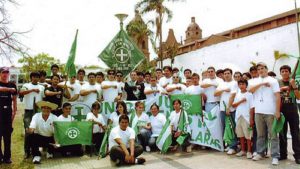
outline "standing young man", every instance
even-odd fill
[[[279,164],[278,160],[280,156],[279,153],[279,139],[276,133],[272,133],[272,124],[276,117],[277,121],[280,117],[280,90],[278,81],[271,77],[267,75],[268,71],[267,67],[265,63],[261,62],[257,64],[257,68],[259,76],[253,83],[253,85],[249,91],[254,94],[255,120],[257,132],[257,155],[254,156],[253,159],[255,161],[261,160],[264,154],[266,147],[266,137],[267,133],[270,137],[271,147],[272,165],[277,165]]]
[[[280,89],[281,103],[281,111],[285,117],[285,121],[284,125],[283,130],[279,135],[280,141],[280,160],[284,160],[287,159],[287,127],[288,123],[289,123],[291,135],[292,135],[292,146],[294,153],[295,162],[300,165],[300,153],[299,122],[299,118],[296,99],[300,100],[300,94],[298,88],[296,84],[295,79],[291,78],[290,77],[291,71],[291,67],[287,65],[284,65],[280,67],[280,73],[282,77],[283,78],[279,80]]]
[[[9,79],[9,70],[7,67],[3,67],[1,68],[0,69],[0,164],[3,160],[3,162],[8,164],[12,163],[11,158],[11,135],[13,131],[12,123],[17,111],[17,99],[16,101],[17,91],[16,86],[15,84],[8,81]],[[3,153],[1,148],[2,146],[2,139],[3,137],[4,145],[4,153]]]
[[[104,101],[112,102],[116,102],[120,100],[121,100],[122,96],[122,92],[121,88],[118,83],[115,79],[115,71],[113,70],[108,70],[107,73],[108,80],[102,82],[101,85],[103,93],[103,97]]]
[[[41,75],[37,72],[31,72],[30,75],[31,82],[29,83],[25,83],[22,87],[19,93],[22,96],[24,96],[24,102],[25,106],[23,122],[24,122],[24,127],[25,131],[28,130],[30,122],[31,122],[33,116],[36,112],[36,103],[43,100],[45,87],[39,84],[38,84],[40,76]],[[30,151],[29,138],[27,133],[25,133],[24,144],[25,159],[29,158],[31,153]]]

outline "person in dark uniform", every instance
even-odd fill
[[[5,67],[1,67],[3,68],[0,68],[0,163],[3,162],[8,164],[12,163],[11,158],[11,135],[13,130],[12,123],[17,111],[17,100],[16,102],[17,95],[17,91],[16,86],[15,84],[8,81],[9,79],[9,68]],[[4,153],[3,153],[1,148],[2,146],[2,139],[3,137],[4,145]]]
[[[63,90],[68,88],[67,87],[65,84],[63,88],[59,86],[58,87],[59,80],[59,76],[57,75],[53,75],[51,78],[51,82],[52,82],[51,86],[45,89],[45,98],[44,100],[55,104],[58,105],[58,109],[52,110],[51,114],[52,113],[57,116],[60,116],[62,113],[61,107],[62,105],[63,97],[65,97],[68,99],[70,99],[70,95],[69,90]]]

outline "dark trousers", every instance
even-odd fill
[[[125,153],[120,146],[113,146],[110,151],[110,157],[112,161],[117,161],[115,160],[119,159],[121,163],[125,163]],[[134,150],[134,156],[135,158],[142,154],[143,152],[143,147],[140,145],[135,145]],[[128,147],[128,151],[130,154],[130,150]]]
[[[105,133],[93,133],[92,139],[92,143],[96,146],[95,147],[96,152],[100,151],[99,150],[104,137]],[[86,151],[88,152],[92,151],[91,148],[91,146],[86,146]]]
[[[283,112],[283,114],[285,117],[285,122],[282,130],[280,134],[279,133],[280,145],[280,156],[283,157],[287,157],[287,127],[288,123],[289,123],[291,135],[292,135],[292,147],[294,154],[294,158],[296,159],[300,159],[300,147],[299,128],[299,116],[297,111],[292,111],[294,112]]]
[[[55,143],[53,135],[52,137],[48,137],[37,134],[31,134],[30,136],[29,134],[29,139],[32,151],[32,155],[35,156],[41,156],[41,154],[39,150],[39,147],[47,148],[47,152],[51,154],[55,153],[54,152],[54,147],[49,143]]]
[[[59,148],[60,153],[64,156],[70,155],[75,156],[82,156],[83,154],[82,145],[78,144],[75,145],[63,146]]]
[[[0,108],[0,160],[9,160],[11,157],[11,135],[13,130],[12,125],[12,110],[9,106],[9,108]],[[3,138],[4,148],[4,153],[2,150],[2,140]]]
[[[29,136],[29,135],[26,131],[27,128],[28,130],[31,121],[34,114],[34,111],[32,110],[25,110],[24,115],[23,121],[24,125],[25,132],[24,145],[24,152],[28,154],[32,153],[30,151]]]
[[[187,137],[186,139],[185,137],[185,139],[182,145],[181,144],[182,149],[186,149],[186,147],[190,145],[190,137],[191,139],[190,133]],[[176,140],[177,140],[178,137],[175,137],[175,133],[176,132],[172,133],[172,144],[170,145],[174,146],[178,144]]]

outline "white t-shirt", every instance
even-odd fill
[[[220,101],[220,97],[215,97],[214,95],[214,91],[215,93],[216,87],[214,86],[210,86],[212,87],[204,88],[204,94],[206,95],[207,99],[206,103],[207,102],[215,102]],[[213,84],[217,86],[223,82],[223,80],[217,77],[214,79],[212,79],[208,78],[203,80],[202,84]]]
[[[22,86],[21,91],[25,91],[33,89],[39,89],[39,93],[33,92],[32,92],[28,94],[24,95],[24,99],[25,109],[29,110],[33,110],[33,103],[35,97],[35,103],[40,102],[38,101],[42,101],[43,97],[45,97],[44,92],[45,89],[44,86],[37,84],[38,85],[34,85],[31,83],[26,83]]]
[[[57,121],[57,117],[51,113],[46,121],[42,118],[42,113],[36,113],[32,118],[32,120],[29,127],[30,128],[36,129],[34,131],[34,133],[47,137],[49,137],[53,136],[54,130],[53,122],[56,121]]]
[[[255,114],[256,113],[274,115],[276,112],[276,100],[275,93],[280,92],[280,89],[279,84],[277,80],[269,76],[268,76],[264,78],[259,77],[254,80],[253,81],[253,86],[263,83],[268,82],[270,85],[270,87],[263,86],[259,88],[253,93],[254,99]]]
[[[116,113],[118,112],[114,112],[110,114],[109,118],[112,122],[112,126],[114,127],[119,125],[119,117],[121,116]]]
[[[187,87],[184,92],[186,94],[193,95],[202,94],[204,91],[205,90],[198,85],[194,86],[196,85],[192,85],[188,87]]]
[[[69,87],[72,87],[73,89],[73,90],[69,88],[68,89],[68,90],[70,94],[70,98],[71,98],[75,95],[78,94],[78,95],[80,94],[81,86],[78,82],[77,84],[75,80],[75,83],[71,84],[70,81],[67,81],[66,85]],[[65,83],[66,82],[61,82],[60,85],[64,85]],[[64,96],[64,102],[68,101],[67,100]]]
[[[162,87],[166,85],[167,84],[172,84],[173,80],[172,81],[172,77],[168,78],[164,76],[165,77],[160,78],[159,81],[159,85]]]
[[[220,97],[220,111],[226,111],[223,103],[224,101],[227,107],[228,105],[230,96],[232,92],[231,91],[237,92],[235,91],[237,91],[236,86],[237,88],[237,82],[232,80],[233,81],[227,82],[221,82],[218,86],[216,90],[221,90],[230,89],[230,92],[225,92],[227,91],[222,92],[221,96]],[[234,111],[234,108],[231,107],[230,110],[231,112]]]
[[[252,93],[248,92],[242,93],[239,91],[236,95],[234,100],[234,104],[235,103],[245,98],[246,100],[246,102],[240,104],[236,109],[235,121],[237,121],[241,115],[248,123],[249,125],[250,121],[250,109],[253,108],[254,108],[253,101],[253,97]]]
[[[121,126],[117,126],[115,127],[111,130],[111,132],[109,136],[109,149],[110,151],[112,147],[116,145],[118,145],[118,144],[115,140],[115,139],[120,138],[124,144],[125,144],[128,149],[129,147],[129,140],[131,139],[135,139],[135,133],[133,129],[129,127],[128,126],[124,132],[120,127]]]
[[[62,115],[61,114],[58,118],[57,116],[57,121],[65,122],[69,122],[74,121],[74,118],[70,115],[69,114],[67,118]]]
[[[173,125],[173,129],[174,131],[178,131],[178,126],[180,115],[181,113],[185,113],[187,112],[184,111],[182,112],[180,109],[180,112],[176,113],[176,111],[172,111],[169,117],[170,123],[170,125]],[[186,123],[189,123],[187,120]],[[188,118],[185,119],[188,120]],[[187,118],[187,113],[186,115]]]
[[[103,89],[103,97],[104,101],[113,102],[114,102],[115,98],[117,97],[119,93],[123,93],[122,92],[121,88],[117,81],[103,81],[101,84],[101,86],[106,86],[110,85],[108,86],[114,85],[112,86],[117,86],[117,88],[113,88]]]
[[[166,118],[164,114],[160,113],[159,113],[155,116],[150,116],[151,129],[152,133],[151,137],[158,137],[160,133],[163,128],[163,127],[166,122]]]
[[[82,81],[76,80],[75,83],[77,83],[81,85],[82,87],[84,84],[88,84],[88,82],[86,81]]]
[[[91,93],[85,96],[82,96],[83,100],[84,103],[91,107],[94,102],[99,98],[102,98],[100,97],[101,95],[101,86],[97,84],[91,85],[88,83],[87,83],[83,85],[81,89],[82,90],[92,90],[96,89],[97,91],[97,93]]]
[[[97,117],[91,112],[89,112],[86,117],[86,121],[93,120],[96,122],[98,122],[102,124],[102,126],[106,126],[106,124],[102,115],[103,114],[98,114],[98,117]],[[94,124],[93,127],[93,133],[103,133],[104,131],[98,124]]]
[[[174,84],[171,84],[167,85],[166,90],[177,87],[181,87],[180,91],[179,89],[176,89],[171,92],[168,93],[171,95],[180,94],[184,94],[184,92],[186,88],[187,87],[183,84],[178,83],[176,84],[172,83]]]
[[[159,97],[157,96],[160,96],[162,92],[165,92],[165,88],[164,90],[161,86],[157,85],[154,87],[150,86],[146,87],[144,91],[146,92],[149,91],[157,90],[160,92],[158,93],[147,94],[146,96],[146,100],[150,101],[151,100],[157,98]]]

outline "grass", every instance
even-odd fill
[[[18,104],[18,111],[14,121],[13,124],[14,132],[13,130],[11,147],[12,155],[12,164],[0,164],[0,168],[3,169],[32,169],[35,167],[34,166],[31,162],[31,158],[27,159],[29,160],[24,160],[24,151],[23,147],[24,143],[24,138],[22,135],[24,129],[23,127],[23,123],[22,114],[24,113],[24,109],[22,104]]]

